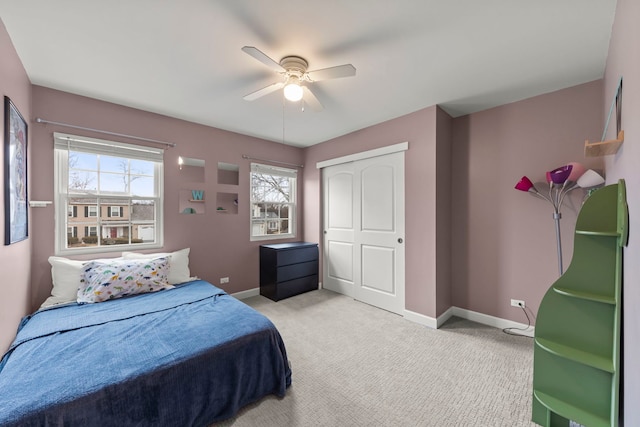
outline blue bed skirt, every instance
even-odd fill
[[[160,426],[204,426],[234,416],[240,408],[270,394],[283,397],[292,380],[284,344],[276,328],[266,317],[206,281],[194,281],[168,290],[94,304],[72,304],[39,311],[23,319],[15,341],[0,362],[0,426]]]

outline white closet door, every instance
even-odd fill
[[[354,279],[354,261],[355,251],[354,246],[355,236],[354,221],[356,216],[354,211],[356,198],[354,192],[355,181],[352,162],[323,169],[324,217],[324,239],[323,252],[324,258],[323,287],[327,289],[353,297]]]
[[[324,206],[324,287],[351,296],[360,301],[400,314],[404,311],[404,258],[404,152],[395,153],[328,167],[323,170]]]

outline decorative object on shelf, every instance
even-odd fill
[[[532,421],[545,427],[582,425],[592,427],[617,427],[619,420],[619,390],[621,374],[622,285],[623,248],[628,242],[628,211],[624,179],[599,189],[583,204],[576,221],[572,261],[567,270],[546,292],[539,306],[535,331],[534,349]]]
[[[616,94],[610,107],[604,130],[602,135],[601,142],[590,143],[586,139],[584,150],[586,157],[595,157],[609,155],[617,153],[617,152],[624,141],[624,132],[621,128],[622,95],[622,86],[623,78],[620,77],[616,91]],[[610,140],[605,140],[608,127],[614,107],[615,105],[616,112],[616,139]]]
[[[204,196],[204,191],[202,190],[192,190],[191,193],[192,193],[192,197],[194,201],[202,201]]]
[[[585,167],[579,163],[575,162],[571,162],[566,165],[557,168],[546,173],[546,180],[549,185],[547,193],[539,191],[533,183],[527,176],[523,176],[514,188],[531,194],[550,203],[553,207],[553,217],[555,225],[559,275],[563,275],[563,265],[560,227],[561,209],[565,196],[570,192],[578,188],[592,188],[604,183],[604,179],[598,174],[592,170],[585,171]],[[581,178],[585,175],[585,179]]]
[[[182,212],[184,214],[193,214],[197,213],[195,209],[190,207],[186,207]]]
[[[5,108],[4,117],[4,184],[5,224],[5,246],[28,238],[28,211],[27,206],[28,202],[27,189],[27,133],[28,127],[26,122],[9,97],[5,96],[4,101]]]

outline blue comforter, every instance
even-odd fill
[[[91,425],[108,426],[203,426],[232,416],[243,406],[270,394],[283,396],[292,380],[283,342],[274,326],[266,317],[207,282],[196,281],[168,290],[94,304],[63,306],[37,312],[22,321],[16,339],[0,362],[0,426],[87,426]]]

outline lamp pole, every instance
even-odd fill
[[[555,222],[555,226],[557,245],[558,267],[560,277],[563,273],[563,267],[562,252],[561,241],[560,224],[561,214],[558,210],[553,213],[553,218]]]
[[[555,225],[558,266],[559,275],[563,275],[563,265],[560,224],[560,220],[562,217],[560,210],[566,194],[579,187],[575,182],[566,181],[562,184],[555,184],[552,182],[549,183],[549,191],[548,196],[538,191],[532,183],[531,187],[526,191],[533,195],[549,202],[554,207],[553,217]]]

